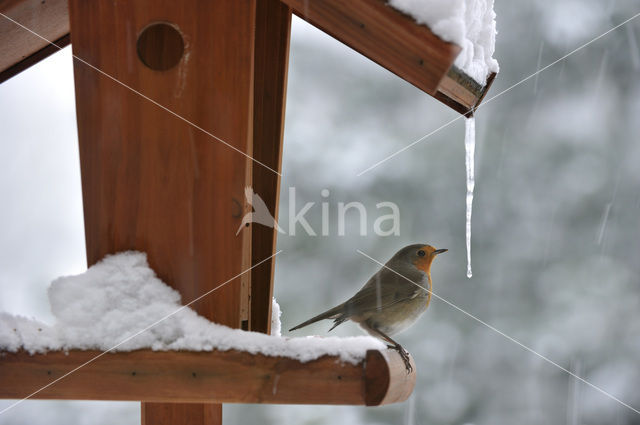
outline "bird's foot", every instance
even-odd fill
[[[401,345],[397,344],[398,345],[388,345],[388,348],[394,349],[399,352],[400,355],[405,365],[406,370],[408,375],[409,374],[411,373],[413,369],[410,361],[409,354]]]

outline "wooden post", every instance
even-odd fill
[[[275,170],[281,171],[282,142],[283,138],[289,47],[291,19],[291,9],[279,0],[259,0],[257,4],[256,17],[254,105],[254,157]],[[250,330],[266,333],[270,333],[271,302],[273,294],[273,274],[275,257],[253,270],[251,284],[251,317]],[[280,180],[279,175],[263,167],[253,167],[253,189],[265,202],[270,212],[277,218]],[[277,229],[264,226],[255,226],[252,230],[252,255],[254,264],[272,255],[276,246]]]
[[[246,208],[244,187],[251,184],[251,162],[242,152],[252,155],[254,33],[256,0],[179,1],[167,0],[139,0],[128,2],[70,0],[70,21],[74,54],[84,62],[75,59],[74,68],[87,253],[88,263],[93,264],[107,254],[133,249],[147,252],[150,264],[162,279],[180,291],[185,304],[248,268],[251,255],[250,236],[235,236]],[[210,320],[237,328],[243,319],[240,312],[248,310],[248,294],[239,277],[193,305],[197,312]],[[221,424],[221,407],[207,404],[143,404],[142,421],[149,424]],[[154,22],[162,25],[143,34]]]

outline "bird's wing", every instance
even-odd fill
[[[345,303],[345,311],[352,314],[362,313],[382,309],[425,293],[424,290],[391,271],[386,269],[382,269],[367,282],[361,290]]]

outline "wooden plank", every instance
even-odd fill
[[[209,403],[205,404],[195,403],[159,403],[147,402],[142,404],[141,415],[141,424],[167,425],[171,425],[183,423],[192,424],[207,423],[215,423],[222,415],[222,405]]]
[[[377,351],[373,350],[369,350],[366,357],[365,378],[365,404],[371,406],[401,402],[407,399],[412,393],[415,383],[415,365],[411,356],[410,361],[413,367],[413,371],[407,375],[406,366],[399,355],[396,350]]]
[[[106,254],[133,249],[147,252],[150,264],[161,279],[180,291],[183,303],[187,303],[244,271],[250,256],[250,237],[236,237],[235,233],[245,209],[244,188],[251,183],[249,158],[231,148],[252,155],[252,92],[255,1],[220,0],[215,2],[156,0],[128,2],[70,0],[72,46],[76,56],[227,143],[230,147],[78,60],[74,61],[77,112],[88,262],[92,265]],[[240,327],[242,305],[248,306],[248,292],[242,298],[242,278],[236,278],[192,306],[198,313],[211,320],[235,328]],[[164,35],[144,38],[151,44],[140,47],[137,36],[153,22],[166,22],[180,33],[183,43],[168,45]],[[155,418],[177,409],[171,416],[179,417],[184,406],[142,406],[145,418]],[[199,414],[203,411],[220,412],[219,407],[201,406],[189,411],[205,423],[221,423],[221,416]],[[161,56],[172,52],[176,45],[185,49],[174,67]],[[138,58],[140,54],[150,64],[166,65],[166,70],[151,69]],[[138,393],[138,400],[179,401],[173,398],[149,399]]]
[[[70,35],[68,34],[53,42],[54,45],[48,44],[38,51],[27,57],[21,61],[2,71],[0,71],[0,83],[5,81],[27,69],[44,59],[70,44]]]
[[[254,141],[253,152],[256,159],[277,171],[281,171],[282,145],[284,126],[291,17],[291,9],[278,0],[261,0],[257,2],[256,19],[254,99]],[[275,257],[252,270],[251,291],[251,330],[266,333],[270,332],[271,307],[273,292],[273,278]],[[277,218],[280,182],[280,176],[263,167],[253,167],[253,190],[265,203],[270,212]],[[275,228],[259,225],[252,228],[252,255],[254,264],[267,258],[275,252],[277,232]]]
[[[453,66],[441,82],[438,91],[434,97],[458,112],[466,116],[470,116],[481,103],[496,77],[496,73],[491,73],[483,87],[474,80],[459,69]]]
[[[69,22],[67,0],[0,0],[0,13],[16,21],[50,41],[64,41],[64,37],[69,34]],[[46,56],[41,51],[51,45],[48,42],[26,30],[10,20],[0,16],[0,74],[0,83],[56,51],[55,47],[51,46]],[[22,62],[23,68],[14,68],[13,73],[3,73]],[[28,57],[40,53],[29,61]]]
[[[312,0],[281,0],[292,8],[297,15],[425,92],[434,96],[441,80],[446,74],[461,49],[457,45],[443,41],[431,32],[428,27],[418,24],[410,17],[387,5],[384,0]]]
[[[465,114],[478,107],[484,95],[490,87],[495,73],[483,87],[452,64],[461,50],[459,46],[446,42],[431,32],[428,27],[417,23],[413,18],[396,10],[381,0],[353,0],[349,1],[337,0],[281,0],[291,6],[298,16],[332,36],[460,113]]]
[[[235,351],[214,352],[156,352],[141,350],[127,353],[110,353],[102,356],[35,395],[34,399],[115,400],[145,400],[150,402],[211,403],[328,404],[353,405],[376,405],[403,401],[409,396],[415,384],[415,372],[407,373],[403,362],[396,350],[368,351],[365,361],[355,365],[341,362],[337,357],[327,356],[305,363],[282,357],[271,357]],[[0,398],[23,398],[99,354],[95,351],[71,351],[32,355],[24,352],[0,354]],[[154,406],[153,412],[143,408],[143,416],[176,415],[175,411],[166,411],[166,405]],[[188,415],[204,415],[205,410],[200,409]]]

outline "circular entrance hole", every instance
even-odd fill
[[[170,24],[162,22],[157,22],[146,27],[140,34],[137,41],[137,52],[140,59],[146,66],[154,70],[163,71],[170,69],[180,61],[184,51],[184,42],[180,33],[175,27]]]

